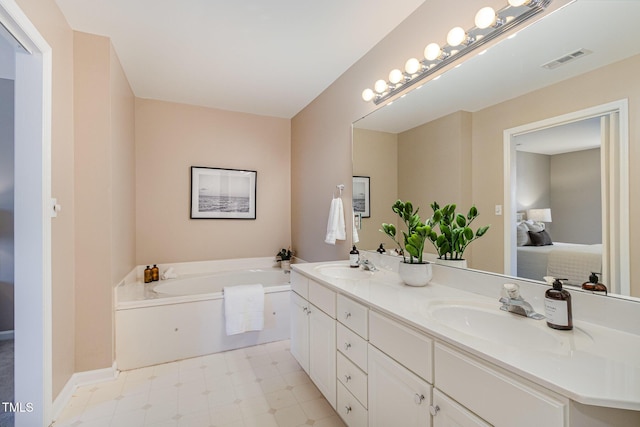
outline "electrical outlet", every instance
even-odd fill
[[[499,216],[502,215],[502,205],[495,205],[495,215]]]

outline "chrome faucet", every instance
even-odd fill
[[[377,268],[370,260],[366,259],[361,259],[359,262],[359,263],[363,268],[363,270],[369,271],[373,272],[378,270]]]
[[[504,286],[507,296],[499,299],[502,304],[500,308],[501,310],[520,315],[537,320],[545,319],[545,316],[535,311],[532,306],[521,297],[518,284],[505,284]]]

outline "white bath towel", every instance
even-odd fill
[[[327,226],[327,232],[325,242],[326,243],[334,245],[337,240],[346,240],[346,234],[343,204],[341,198],[333,198],[331,204]]]
[[[179,276],[175,272],[173,268],[174,267],[170,267],[162,274],[161,278],[164,280],[177,278]]]
[[[262,284],[255,284],[251,285],[238,285],[223,288],[226,334],[233,335],[250,331],[262,330],[264,326],[264,290]]]
[[[354,244],[359,242],[359,238],[358,231],[356,225],[356,221],[357,217],[355,216],[354,215],[353,222],[352,241]],[[361,221],[361,218],[358,219]]]

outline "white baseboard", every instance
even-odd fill
[[[70,401],[74,393],[78,387],[114,380],[118,377],[119,372],[115,360],[112,366],[113,367],[89,371],[74,373],[65,385],[54,401],[52,411],[53,420],[56,420]]]
[[[10,331],[0,331],[0,341],[5,340],[13,340],[14,338],[14,331],[12,330],[8,330]]]

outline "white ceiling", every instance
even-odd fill
[[[515,137],[517,151],[551,155],[559,154],[589,149],[600,148],[601,144],[601,117],[594,117],[560,125],[558,125],[544,129],[522,134]]]
[[[291,118],[308,104],[419,6],[425,0],[268,0],[55,0],[74,30],[110,37],[136,97],[141,97],[278,117]]]

